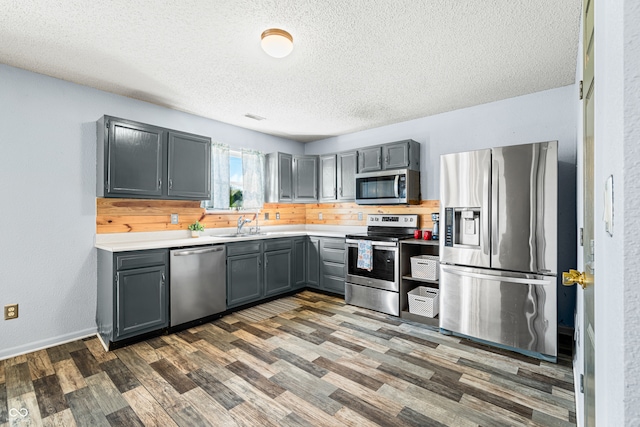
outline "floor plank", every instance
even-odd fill
[[[559,365],[444,335],[416,323],[349,305],[334,297],[306,291],[173,334],[156,337],[106,353],[95,336],[0,361],[0,427],[25,424],[9,414],[10,408],[27,410],[30,425],[55,426],[288,426],[292,427],[333,426],[373,427],[380,426],[486,427],[491,426],[575,426],[576,419],[571,359],[564,354]]]

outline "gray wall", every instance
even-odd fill
[[[559,150],[559,211],[558,234],[559,272],[576,267],[576,168],[576,107],[577,89],[575,85],[564,87],[409,121],[322,140],[306,144],[305,154],[321,154],[406,139],[413,139],[421,143],[421,177],[422,199],[439,199],[439,159],[442,154],[493,147],[552,140],[559,140]],[[574,327],[575,289],[558,286],[559,325]]]
[[[0,306],[12,303],[20,303],[19,318],[11,321],[0,320],[0,359],[90,334],[95,332],[96,281],[95,218],[96,120],[105,114],[204,135],[238,148],[252,148],[267,152],[279,150],[296,154],[303,154],[302,144],[104,92],[0,64],[0,195],[2,206],[0,213]]]

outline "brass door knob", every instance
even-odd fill
[[[585,273],[578,272],[578,271],[570,268],[569,272],[562,272],[562,282],[564,286],[571,286],[577,283],[584,289],[586,288],[587,284],[587,279]]]

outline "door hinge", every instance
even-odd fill
[[[581,80],[579,84],[579,99],[582,100],[583,98],[583,81]]]
[[[579,242],[580,246],[584,246],[583,240],[583,236],[584,230],[581,226],[580,231],[580,238]]]
[[[584,374],[580,374],[580,392],[583,393],[584,393]]]
[[[107,130],[109,129],[109,125],[110,125],[109,121],[106,121],[105,124],[106,131]]]

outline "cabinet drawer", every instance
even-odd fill
[[[342,294],[346,293],[345,292],[345,279],[343,278],[331,276],[323,276],[322,288],[326,290]]]
[[[226,243],[226,251],[227,257],[237,255],[239,255],[260,252],[262,243],[259,241],[251,241],[253,242],[231,243]]]
[[[166,264],[167,260],[167,250],[151,250],[147,251],[125,252],[116,254],[116,269],[120,271],[151,266],[162,265]]]
[[[328,275],[340,277],[344,277],[345,275],[345,269],[344,264],[340,264],[331,262],[323,262],[323,274]]]
[[[322,251],[322,257],[323,261],[327,261],[341,264],[345,265],[345,253],[344,249],[340,250],[332,249],[328,249],[325,247]]]
[[[271,251],[287,249],[292,249],[292,243],[291,239],[274,239],[270,240],[264,240],[264,251]]]
[[[340,238],[324,238],[323,241],[323,247],[325,248],[334,249],[338,249],[344,251],[345,249],[345,240]]]

